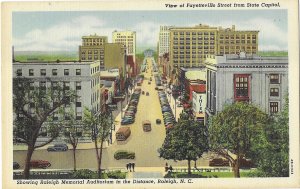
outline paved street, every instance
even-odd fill
[[[153,75],[151,85],[147,84],[151,76],[151,72],[149,69],[145,74],[145,78],[141,87],[144,92],[149,92],[150,96],[143,95],[141,94],[134,124],[128,125],[131,129],[131,136],[125,141],[120,142],[116,141],[111,145],[104,149],[103,158],[103,168],[125,168],[127,162],[134,162],[137,168],[140,167],[161,167],[163,172],[166,161],[167,162],[174,167],[177,166],[188,166],[186,161],[179,162],[167,161],[159,158],[157,150],[160,148],[164,140],[166,134],[157,91],[155,89],[155,83]],[[52,164],[51,168],[54,169],[60,168],[65,169],[73,169],[72,149],[67,152],[48,152],[44,149],[34,151],[32,159],[38,159],[47,160]],[[92,148],[93,146],[91,143],[90,148],[77,150],[77,168],[89,168],[94,169],[97,165],[95,152]],[[113,156],[117,150],[127,150],[135,152],[136,156],[135,160],[115,160]],[[24,165],[24,161],[26,154],[26,150],[14,150],[14,160],[20,163],[22,169]],[[142,121],[147,120],[151,121],[152,127],[152,132],[144,132],[142,126]],[[208,160],[200,159],[197,163],[198,166],[208,166]],[[158,126],[155,122],[156,119],[161,119],[162,123]],[[151,70],[150,58],[148,58],[149,66]]]

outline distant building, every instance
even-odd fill
[[[99,36],[95,34],[96,35],[84,36],[82,38],[82,44],[83,45],[79,46],[79,57],[80,61],[93,61],[100,60],[100,65],[104,65],[104,46],[107,42],[108,44],[107,36]]]
[[[279,112],[283,109],[285,103],[284,98],[288,91],[288,57],[262,57],[255,55],[247,55],[243,52],[238,55],[224,55],[220,56],[208,55],[205,63],[207,70],[207,105],[206,110],[207,116],[213,115],[223,110],[224,106],[227,104],[231,104],[238,101],[243,101],[250,102],[258,106],[267,113],[271,114]]]
[[[114,31],[112,34],[112,42],[115,43],[119,43],[123,44],[126,48],[126,52],[128,56],[129,55],[133,56],[133,59],[135,63],[136,46],[136,32],[134,31]]]
[[[230,28],[213,27],[206,25],[200,25],[202,24],[192,27],[173,27],[169,29],[170,35],[170,62],[172,71],[175,67],[175,70],[180,67],[201,67],[204,63],[206,55],[238,54],[242,51],[244,51],[248,54],[256,54],[258,51],[258,31],[253,30],[245,31],[236,30],[234,25]]]
[[[158,56],[162,56],[166,53],[169,53],[170,43],[170,31],[169,29],[175,26],[160,26],[159,36],[158,51]]]

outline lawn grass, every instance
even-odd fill
[[[79,59],[78,53],[72,52],[28,52],[24,53],[16,53],[15,56],[15,60],[18,61],[22,62],[41,61],[57,61],[58,59],[61,61],[78,61]]]
[[[232,172],[198,172],[194,172],[190,175],[189,175],[186,173],[172,172],[174,173],[169,173],[165,175],[165,178],[234,178],[234,173]],[[251,172],[240,172],[240,176],[243,177],[249,177],[249,173]]]
[[[259,50],[258,55],[263,56],[288,56],[288,52],[286,51],[260,51]]]

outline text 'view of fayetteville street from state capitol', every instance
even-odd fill
[[[75,45],[77,50],[71,53],[66,51],[45,51],[23,50],[17,40],[13,43],[12,51],[13,73],[13,174],[14,179],[71,179],[108,178],[112,179],[151,178],[213,178],[236,177],[289,177],[288,142],[288,49],[268,48],[272,46],[272,32],[249,25],[250,29],[246,29],[232,18],[232,26],[212,24],[186,24],[180,22],[153,26],[149,31],[123,25],[115,28],[98,28],[97,24],[82,33],[78,32]],[[147,35],[156,36],[156,41],[151,40],[152,46],[140,45],[139,37]],[[284,11],[278,10],[282,17],[271,19],[273,28],[279,28],[276,24],[285,21]],[[39,31],[45,39],[48,32]],[[43,42],[42,38],[37,40],[36,46]],[[280,35],[286,35],[283,28]],[[63,35],[51,32],[53,36]],[[287,44],[283,38],[280,42]],[[59,40],[52,42],[60,44]],[[66,30],[67,26],[60,26]]]

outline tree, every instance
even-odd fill
[[[158,151],[161,157],[165,159],[172,159],[176,161],[179,160],[188,160],[188,174],[191,175],[191,161],[196,161],[200,157],[201,157],[203,153],[208,151],[208,143],[207,136],[206,127],[200,126],[198,122],[193,120],[187,113],[181,113],[178,122],[175,127],[170,129],[161,148]]]
[[[256,159],[257,163],[259,172],[258,176],[269,177],[289,177],[289,111],[288,107],[289,107],[288,97],[286,97],[286,102],[283,111],[277,114],[273,115],[270,123],[266,127],[262,137],[266,137],[265,138],[263,145],[257,146],[256,151],[260,152]]]
[[[253,157],[255,153],[256,146],[262,144],[263,138],[259,137],[268,121],[268,116],[258,108],[251,104],[244,102],[236,102],[236,103],[226,106],[223,111],[212,117],[209,123],[209,134],[210,150],[220,155],[229,160],[234,172],[234,177],[240,177],[240,171],[239,173],[240,164],[240,160],[245,157]]]
[[[81,120],[76,120],[76,118],[73,111],[70,111],[68,114],[69,120],[66,120],[64,123],[64,128],[65,142],[66,142],[72,145],[73,157],[73,163],[74,171],[76,171],[76,149],[78,144],[78,140],[82,137],[82,132],[79,131],[80,128],[82,123],[81,124]]]
[[[46,86],[39,86],[41,87],[34,86],[34,80],[26,78],[15,78],[13,81],[13,98],[14,120],[14,136],[15,140],[19,142],[24,143],[28,146],[27,154],[25,162],[25,166],[23,176],[25,180],[29,178],[30,165],[30,161],[33,153],[35,149],[46,145],[52,142],[59,134],[61,130],[61,122],[53,120],[53,115],[60,110],[62,111],[62,106],[70,103],[75,96],[73,92],[69,90],[63,90],[57,82],[57,85],[46,88]],[[40,144],[36,144],[37,138],[48,135],[48,140]]]
[[[103,145],[104,143],[108,138],[110,134],[111,124],[110,118],[108,114],[106,113],[99,113],[97,114],[85,108],[84,113],[83,124],[86,130],[91,131],[92,138],[94,142],[96,155],[98,167],[97,166],[98,172],[98,177],[100,180],[102,173],[101,167],[102,159]],[[100,147],[98,146],[99,144],[100,142]]]

